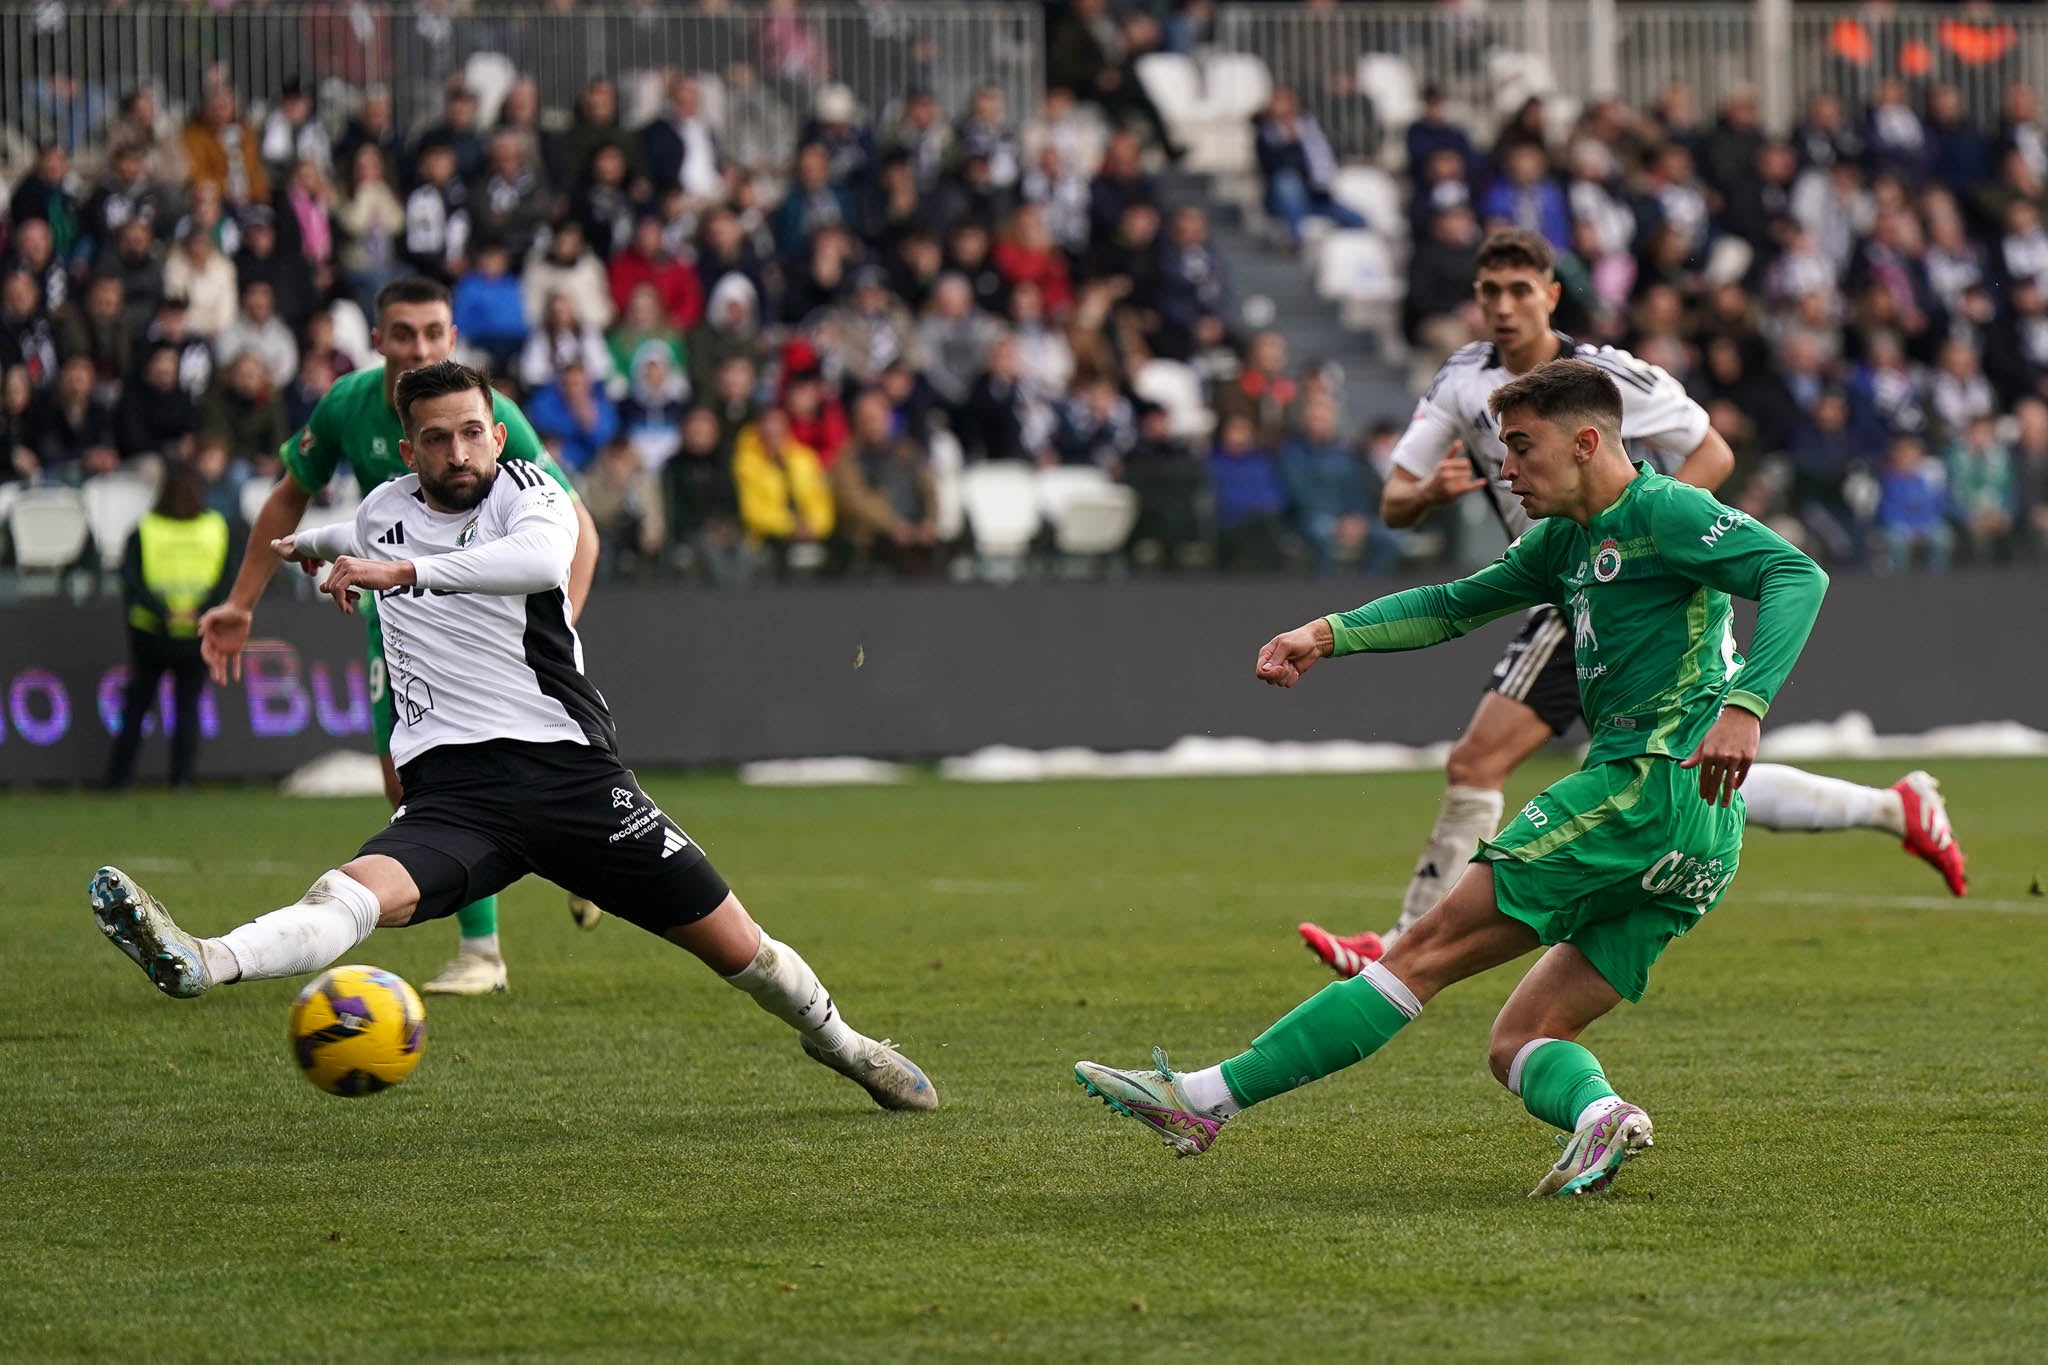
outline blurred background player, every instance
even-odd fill
[[[385,362],[339,378],[319,401],[304,426],[278,451],[285,470],[250,529],[251,552],[245,554],[227,601],[201,617],[202,648],[217,683],[238,677],[256,606],[278,563],[266,546],[294,532],[313,497],[328,486],[340,465],[347,464],[363,494],[407,472],[398,450],[403,431],[393,400],[397,382],[405,372],[448,360],[457,340],[449,290],[439,282],[417,276],[395,280],[378,291],[372,343]],[[476,995],[505,990],[509,979],[497,936],[496,895],[465,905],[458,913],[458,955],[422,988],[426,993]],[[394,709],[375,598],[361,604],[368,640],[368,663],[372,709],[387,798],[395,808],[404,799],[390,751]],[[515,404],[497,395],[493,414],[507,429],[506,459],[534,462],[566,491],[572,487]],[[571,619],[578,615],[589,590],[598,553],[597,533],[579,500],[574,502],[580,533],[568,589]],[[572,896],[571,911],[585,928],[596,922],[597,908]]]
[[[1582,344],[1551,327],[1560,292],[1553,251],[1541,234],[1510,227],[1491,233],[1478,250],[1474,291],[1491,339],[1462,346],[1441,367],[1397,447],[1382,499],[1382,518],[1389,527],[1408,527],[1439,506],[1481,490],[1511,540],[1532,524],[1510,495],[1502,470],[1505,453],[1486,405],[1500,385],[1556,358],[1579,356],[1613,377],[1624,402],[1621,435],[1632,454],[1680,481],[1713,491],[1733,469],[1733,456],[1704,411],[1668,373],[1617,348]],[[1384,951],[1443,895],[1466,860],[1500,826],[1506,781],[1523,762],[1582,718],[1568,622],[1554,606],[1533,609],[1494,669],[1489,686],[1446,762],[1447,791],[1393,927],[1384,934],[1337,935],[1311,922],[1299,928],[1311,951],[1341,975],[1353,974]],[[1936,867],[1956,896],[1965,891],[1963,859],[1934,778],[1914,771],[1889,789],[1866,787],[1780,765],[1761,764],[1745,786],[1750,821],[1773,830],[1881,829],[1902,838],[1905,849]]]

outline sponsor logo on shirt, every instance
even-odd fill
[[[616,787],[611,790],[611,805],[613,809],[620,809],[629,808],[635,803],[635,794],[627,789]]]
[[[1700,538],[1702,544],[1709,548],[1714,548],[1725,533],[1751,520],[1748,514],[1739,511],[1729,510],[1721,515]]]
[[[1575,650],[1598,650],[1597,636],[1591,620],[1589,603],[1584,593],[1580,591],[1574,593],[1569,602],[1572,614]]]
[[[1724,891],[1736,872],[1735,868],[1727,865],[1719,858],[1704,860],[1672,850],[1654,863],[1641,880],[1642,889],[1655,894],[1669,893],[1680,899],[1703,907],[1710,904]]]

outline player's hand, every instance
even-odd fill
[[[308,556],[300,556],[296,549],[294,534],[270,542],[273,551],[281,558],[297,563],[304,574],[309,577],[315,577],[326,561]]]
[[[354,598],[358,591],[376,592],[395,587],[410,586],[414,579],[413,566],[410,561],[367,560],[349,556],[343,556],[334,561],[334,566],[320,590],[334,598],[340,609],[346,614],[355,613]]]
[[[208,667],[212,680],[219,686],[242,677],[242,654],[251,629],[253,614],[249,609],[227,603],[211,608],[199,617],[198,626],[202,658]]]
[[[1327,621],[1319,619],[1272,638],[1260,651],[1255,670],[1257,678],[1271,685],[1291,688],[1315,662],[1331,653],[1334,648],[1334,635]]]
[[[1700,788],[1702,799],[1713,805],[1728,806],[1753,765],[1760,741],[1760,718],[1739,706],[1726,706],[1692,755],[1681,763],[1681,768],[1700,769]]]
[[[1455,442],[1422,485],[1420,491],[1427,503],[1433,506],[1451,502],[1486,485],[1486,480],[1480,476],[1467,456],[1461,440]]]

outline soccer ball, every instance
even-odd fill
[[[413,987],[395,974],[376,967],[355,965],[332,968],[309,983],[297,998],[290,1013],[289,1034],[297,1065],[310,1082],[331,1094],[353,1097],[381,1091],[403,1080],[419,1062],[425,1045],[425,1012]]]

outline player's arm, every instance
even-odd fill
[[[1516,610],[1550,600],[1549,575],[1544,571],[1546,530],[1540,525],[1510,546],[1498,560],[1466,578],[1447,584],[1418,587],[1384,597],[1351,611],[1325,616],[1275,638],[1260,651],[1256,672],[1259,679],[1278,686],[1291,686],[1317,659],[1360,652],[1399,652],[1442,643]]]
[[[241,656],[252,626],[254,611],[280,560],[266,549],[275,541],[290,536],[303,518],[315,492],[330,483],[340,459],[342,445],[330,419],[327,398],[321,399],[302,431],[293,434],[278,451],[287,473],[276,484],[251,526],[240,565],[226,600],[200,617],[201,652],[217,685],[241,678]]]
[[[599,538],[596,526],[567,474],[547,450],[523,412],[512,402],[499,397],[494,400],[494,415],[506,426],[507,438],[502,458],[528,460],[540,467],[570,497],[577,523],[577,539],[566,588],[569,621],[573,624],[579,617],[592,585],[599,556]]]
[[[1734,471],[1734,457],[1724,438],[1712,428],[1708,412],[1687,393],[1683,385],[1664,369],[1611,348],[1602,348],[1592,359],[1615,378],[1624,398],[1623,440],[1629,445],[1649,448],[1658,455],[1658,466],[1677,480],[1711,492],[1721,486]]]
[[[1463,452],[1457,425],[1451,415],[1425,396],[1392,454],[1393,466],[1382,494],[1381,519],[1390,529],[1412,526],[1430,511],[1484,485],[1484,481]]]
[[[1675,479],[1711,493],[1725,482],[1733,471],[1735,462],[1733,452],[1719,432],[1709,427],[1704,437],[1683,459],[1672,475]]]
[[[1721,716],[1683,766],[1700,769],[1702,798],[1728,805],[1755,759],[1762,721],[1810,635],[1829,581],[1823,569],[1781,537],[1746,514],[1726,507],[1705,493],[1677,489],[1654,512],[1653,531],[1659,553],[1669,567],[1704,584],[1758,603],[1756,629],[1738,679],[1742,685],[1727,692]]]
[[[474,593],[503,596],[521,596],[564,586],[574,558],[578,524],[566,494],[544,482],[524,491],[507,514],[505,535],[462,549],[405,561],[389,561],[393,587],[400,584],[446,593]]]

